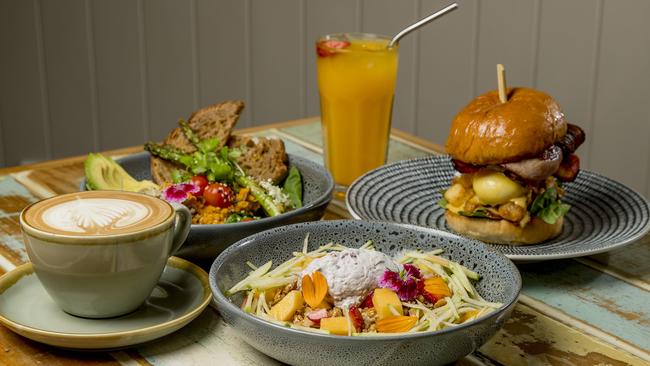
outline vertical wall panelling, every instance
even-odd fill
[[[507,0],[494,0],[487,2],[481,2],[481,11],[478,56],[478,94],[495,89],[497,85],[495,64],[502,63],[506,67],[507,81],[510,86],[525,86],[531,84],[532,56],[531,47],[534,43],[535,13],[535,3],[531,1]]]
[[[200,70],[199,65],[198,30],[197,0],[190,0],[189,4],[190,8],[190,23],[192,59],[193,92],[194,102],[194,109],[198,109],[200,105],[200,101],[201,97],[200,92]]]
[[[591,139],[590,117],[592,83],[595,76],[594,71],[597,57],[595,53],[598,35],[598,2],[590,0],[581,0],[568,2],[561,0],[546,0],[541,2],[541,22],[540,26],[537,68],[535,83],[537,88],[548,93],[554,97],[563,109],[567,118],[571,122],[579,125],[586,130],[588,138],[586,144],[578,150],[583,168],[588,166],[588,152]]]
[[[417,20],[417,0],[408,0],[397,2],[390,0],[364,0],[363,5],[362,32],[383,34],[390,37],[407,25]],[[414,61],[415,34],[410,34],[400,42],[399,57],[399,71],[394,100],[392,118],[392,126],[413,133],[413,101],[416,96],[412,86],[415,78]]]
[[[450,122],[457,112],[474,97],[472,87],[474,78],[473,74],[474,62],[475,13],[477,12],[478,0],[460,0],[459,9],[437,20],[419,31],[419,70],[417,114],[418,118],[416,134],[424,138],[439,143],[444,143],[448,134]],[[441,0],[423,0],[421,9],[420,17],[427,15],[447,5],[449,1]]]
[[[251,1],[252,48],[253,102],[254,125],[296,118],[300,118],[300,99],[301,84],[300,63],[305,61],[300,52],[301,48],[299,44],[301,38],[298,33],[300,29],[300,13],[299,0],[277,0],[272,2],[262,1]]]
[[[141,46],[139,36],[138,3],[130,0],[116,0],[109,2],[94,0],[90,4],[93,29],[95,56],[95,70],[98,101],[99,139],[100,149],[105,150],[142,144],[146,137],[142,127],[144,117],[142,108],[143,92],[141,85],[142,74]]]
[[[625,182],[635,189],[648,193],[647,178],[649,163],[650,110],[648,106],[650,94],[650,83],[647,75],[650,66],[650,2],[643,0],[604,2],[601,44],[599,56],[598,78],[593,131],[591,135],[591,167],[615,179]]]
[[[83,4],[86,23],[86,29],[87,59],[89,74],[89,91],[91,115],[91,120],[93,135],[93,142],[94,150],[96,151],[100,150],[100,135],[98,118],[98,103],[96,78],[95,55],[94,36],[92,16],[91,14],[89,0],[84,0]]]
[[[0,168],[6,166],[5,157],[5,144],[2,129],[2,112],[0,109]]]
[[[227,100],[239,99],[246,103],[244,114],[238,124],[239,128],[248,126],[250,120],[247,113],[251,108],[251,102],[248,98],[247,91],[248,58],[247,53],[248,45],[246,25],[247,21],[247,1],[233,0],[214,1],[210,0],[197,0],[197,43],[199,76],[200,106],[204,106]]]
[[[144,21],[146,53],[147,82],[149,105],[150,137],[155,140],[160,140],[176,125],[179,118],[188,118],[195,105],[192,51],[191,11],[189,2],[181,0],[144,0]]]
[[[318,37],[330,33],[336,33],[355,32],[358,21],[356,3],[348,0],[331,0],[326,2],[319,0],[306,0],[305,5],[305,15],[306,33],[304,37],[305,62],[306,100],[307,106],[305,115],[312,116],[320,114],[319,99],[316,74],[315,43]]]
[[[305,0],[301,0],[299,3],[299,38],[298,43],[300,58],[300,65],[299,71],[300,75],[299,94],[300,116],[306,116],[307,106],[307,93],[306,89],[307,85],[307,76],[306,74],[307,70],[306,63],[307,53],[306,37],[305,39],[307,25],[306,22],[306,7]]]
[[[143,0],[136,0],[137,30],[139,57],[138,68],[140,76],[138,81],[141,98],[140,97],[141,125],[142,132],[145,141],[151,140],[149,110],[149,97],[147,85],[147,64],[145,30],[144,7]]]
[[[534,88],[536,87],[537,74],[538,70],[538,61],[539,47],[541,20],[541,12],[542,0],[533,0],[533,17],[531,41],[531,54],[530,58],[531,62],[530,73],[528,85]]]
[[[3,136],[0,141],[1,159],[0,164],[4,163],[9,166],[31,161],[44,159],[48,157],[46,131],[43,127],[45,112],[41,93],[43,88],[41,71],[40,34],[40,17],[36,17],[38,10],[36,1],[12,0],[0,1],[0,62],[0,128]]]
[[[43,39],[46,64],[47,88],[49,107],[53,157],[69,156],[94,150],[93,110],[91,72],[88,57],[89,51],[88,47],[86,14],[84,0],[61,0],[56,2],[48,1],[40,1],[43,26]]]

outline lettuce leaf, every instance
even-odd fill
[[[563,203],[559,200],[556,187],[551,187],[541,194],[537,196],[531,205],[530,211],[533,216],[539,217],[548,224],[554,224],[563,216],[568,212],[571,206]]]

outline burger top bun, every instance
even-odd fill
[[[497,91],[491,91],[478,97],[471,102],[454,118],[446,144],[446,150],[453,158],[469,164],[482,165],[507,163],[537,156],[543,152],[546,148],[555,143],[566,134],[567,124],[564,115],[559,106],[552,97],[542,92],[529,88],[507,88],[507,102],[501,104]]]

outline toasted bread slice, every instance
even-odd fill
[[[244,152],[236,161],[244,171],[249,175],[260,180],[271,180],[274,184],[278,184],[285,178],[288,173],[288,159],[283,141],[278,138],[252,137],[236,135],[232,135],[228,141],[228,146],[234,148],[243,148]]]
[[[201,109],[193,113],[188,120],[188,124],[200,139],[217,138],[219,141],[219,148],[224,147],[235,126],[244,107],[243,101],[226,101],[221,103],[215,104]],[[156,157],[151,156],[151,171],[153,180],[158,184],[162,184],[171,182],[171,172],[176,169],[182,169],[182,167],[175,164]],[[172,146],[189,153],[194,152],[196,149],[186,137],[179,126],[171,131],[164,141],[164,144]]]

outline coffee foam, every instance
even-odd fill
[[[161,200],[152,197],[124,192],[102,191],[92,191],[60,196],[39,202],[28,208],[23,217],[27,224],[42,231],[58,234],[86,236],[123,234],[140,231],[165,221],[173,212],[170,206]]]

